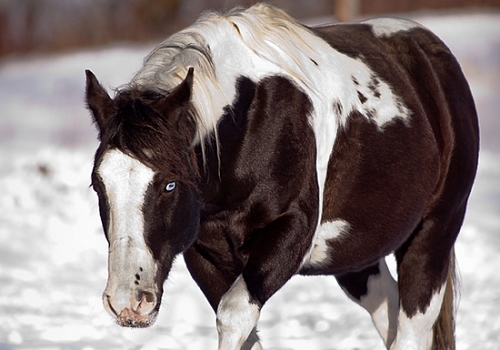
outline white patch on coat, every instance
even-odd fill
[[[415,28],[422,27],[417,23],[407,19],[389,18],[376,18],[361,22],[372,26],[372,30],[375,36],[380,37],[390,36],[400,32],[404,32],[409,31]]]
[[[256,326],[258,320],[260,315],[260,311],[259,306],[250,302],[251,298],[245,281],[241,275],[233,284],[229,291],[222,297],[217,310],[217,328],[219,335],[219,350],[239,350]],[[259,349],[260,345],[255,345],[254,348]]]
[[[147,291],[154,294],[158,291],[155,282],[157,266],[150,249],[145,242],[144,233],[144,219],[142,211],[146,190],[153,179],[154,171],[137,160],[115,149],[104,154],[97,171],[104,184],[107,197],[109,201],[109,222],[108,233],[109,245],[108,268],[108,281],[104,294],[114,311],[118,314],[126,308],[134,310],[138,303],[137,294],[138,290]],[[135,284],[137,274],[141,277],[139,286]]]
[[[395,95],[391,87],[366,66],[361,60],[357,59],[353,64],[359,65],[359,69],[356,69],[352,76],[358,83],[356,86],[356,94],[361,93],[366,100],[362,102],[358,99],[356,106],[356,110],[360,111],[366,118],[369,118],[377,124],[379,131],[383,131],[383,128],[388,125],[396,119],[399,119],[406,123],[412,113],[405,105],[399,96]],[[377,81],[376,88],[378,95],[373,94],[375,93],[369,88],[373,81]]]
[[[396,337],[399,306],[399,297],[398,286],[388,269],[385,259],[384,258],[379,261],[379,274],[370,276],[367,282],[367,294],[361,297],[361,300],[354,298],[345,290],[344,290],[349,297],[369,312],[376,328],[388,348]]]
[[[445,290],[445,284],[440,290],[432,296],[430,304],[424,312],[419,312],[410,318],[406,314],[402,309],[399,313],[397,337],[389,349],[394,350],[430,350],[433,342],[433,327],[440,312]]]
[[[311,100],[313,107],[309,120],[316,137],[318,185],[320,190],[319,207],[322,208],[322,197],[330,155],[332,151],[339,124],[344,125],[352,111],[361,111],[367,118],[370,113],[375,116],[374,120],[381,129],[391,121],[397,118],[407,118],[412,114],[393,92],[391,87],[378,77],[380,96],[377,98],[366,91],[365,97],[369,100],[363,105],[358,98],[358,91],[360,87],[367,91],[370,80],[375,74],[363,61],[345,55],[334,49],[325,41],[306,28],[298,24],[285,13],[271,6],[260,4],[227,19],[237,26],[239,35],[245,47],[251,51],[252,62],[258,62],[262,70],[256,70],[245,63],[242,72],[248,72],[250,78],[267,76],[273,74],[281,74],[293,80],[307,95]],[[342,103],[342,116],[333,106],[333,101]],[[353,82],[352,76],[358,80],[359,86]],[[233,55],[240,51],[234,50]]]
[[[329,222],[325,222],[318,226],[311,249],[302,262],[302,266],[320,266],[325,263],[328,263],[329,255],[329,249],[328,243],[329,241],[341,239],[343,235],[347,234],[350,228],[350,224],[346,221],[340,219]]]

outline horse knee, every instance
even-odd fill
[[[249,292],[245,281],[241,275],[234,283],[227,293],[222,297],[217,310],[217,328],[219,335],[219,350],[240,350],[251,336],[260,315],[260,306],[256,303],[251,302],[252,298]],[[253,349],[256,342],[259,343],[257,338],[249,349]]]

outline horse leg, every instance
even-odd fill
[[[339,284],[344,291],[351,299],[369,312],[376,328],[388,349],[396,336],[399,301],[397,282],[393,278],[390,273],[383,257],[377,264],[358,272],[347,273],[336,277]]]
[[[254,341],[256,334],[256,326],[260,313],[261,306],[256,302],[252,302],[252,297],[249,292],[245,281],[243,277],[239,276],[227,293],[222,298],[217,311],[217,328],[219,335],[219,349],[222,350],[230,349],[255,350],[261,349],[259,343]]]
[[[241,293],[241,290],[238,290],[238,283],[236,283],[234,278],[232,279],[222,273],[208,260],[193,246],[184,253],[184,258],[191,275],[202,291],[216,313],[220,306],[222,298],[230,292],[234,294]],[[255,326],[246,340],[241,346],[241,350],[262,350]],[[224,298],[227,302],[228,297]],[[231,306],[225,305],[226,308]]]
[[[290,279],[298,270],[308,247],[308,238],[305,234],[303,217],[301,213],[296,213],[283,216],[253,234],[246,247],[248,251],[248,258],[242,273],[236,280],[230,289],[222,298],[217,311],[217,324],[219,332],[219,350],[235,350],[240,348],[255,328],[262,308],[266,301]],[[310,235],[314,234],[311,229]]]
[[[454,329],[454,260],[453,245],[460,228],[463,218],[463,212],[457,217],[453,217],[444,222],[438,216],[424,220],[420,226],[409,240],[400,248],[395,253],[398,264],[398,284],[400,296],[400,307],[398,319],[398,329],[396,338],[390,349],[395,350],[407,349],[412,350],[435,349],[455,350]]]

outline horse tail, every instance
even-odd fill
[[[450,255],[449,267],[445,290],[440,312],[438,317],[434,325],[433,330],[434,336],[432,350],[455,350],[455,316],[457,307],[459,292],[459,284],[457,278],[457,268],[455,260],[455,253],[453,248]]]

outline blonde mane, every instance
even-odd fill
[[[225,14],[214,12],[205,13],[191,26],[174,34],[161,43],[145,58],[143,67],[134,76],[127,88],[146,89],[166,93],[179,84],[186,75],[189,67],[195,67],[193,90],[193,103],[199,128],[198,141],[211,132],[216,130],[216,125],[220,115],[212,115],[220,111],[221,106],[231,106],[233,96],[224,92],[220,84],[221,77],[224,73],[224,66],[219,66],[215,60],[219,45],[224,45],[230,42],[228,38],[239,40],[258,58],[276,66],[275,71],[266,74],[278,72],[293,77],[295,81],[312,90],[314,85],[308,71],[315,63],[315,59],[308,56],[316,54],[312,46],[318,38],[284,12],[270,5],[258,4],[247,9],[237,8]]]
[[[350,57],[336,50],[311,30],[297,22],[284,12],[268,4],[258,4],[246,9],[236,9],[224,14],[213,12],[205,13],[191,26],[173,35],[163,42],[145,59],[144,66],[132,80],[133,86],[166,92],[181,82],[189,67],[194,67],[193,101],[198,127],[198,138],[193,142],[201,144],[203,156],[205,158],[205,141],[213,135],[218,154],[220,155],[217,128],[217,124],[237,96],[236,80],[243,75],[256,83],[267,76],[279,75],[287,77],[306,93],[312,103],[313,109],[309,116],[309,122],[316,135],[318,169],[326,168],[334,140],[339,125],[345,125],[351,111],[356,110],[367,116],[377,109],[378,113],[376,121],[381,129],[395,118],[407,118],[412,114],[383,79],[379,77],[359,58]],[[379,97],[370,99],[362,103],[358,97],[359,91],[368,97],[370,82],[376,78],[378,83]],[[323,186],[326,174],[322,172],[318,177],[318,183]]]

